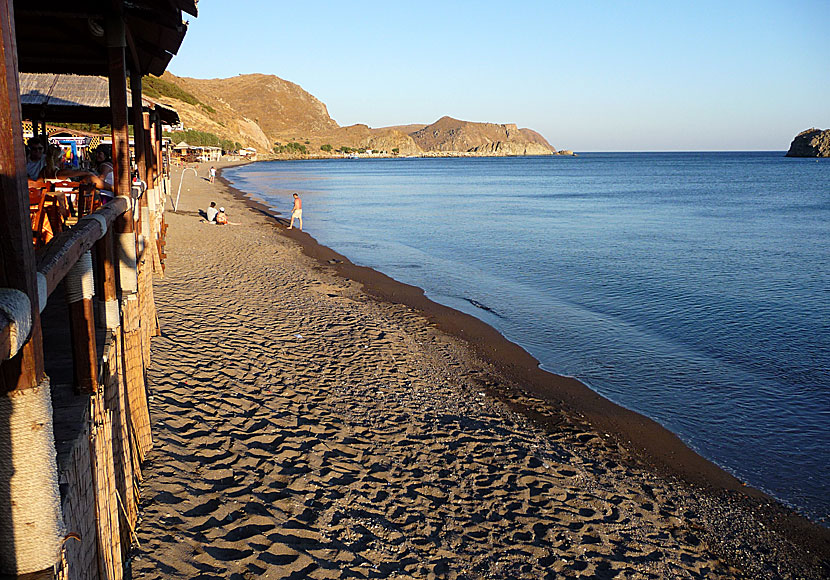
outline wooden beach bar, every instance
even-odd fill
[[[141,78],[148,74],[161,75],[179,48],[187,29],[182,13],[196,16],[196,0],[77,0],[73,2],[0,0],[2,66],[0,108],[0,405],[0,578],[121,578],[136,524],[142,461],[152,445],[145,373],[150,363],[150,339],[159,332],[152,290],[153,277],[163,275],[164,201],[168,188],[162,156],[161,122],[170,120],[170,110],[142,97]],[[31,186],[27,179],[23,121],[30,121],[34,135],[47,134],[46,122],[106,123],[112,126],[113,200],[78,216],[77,222],[59,230],[48,243],[34,244]],[[43,87],[40,95],[28,92],[25,115],[21,95],[21,73],[30,73],[27,86]],[[131,175],[130,125],[133,133],[136,182]],[[61,83],[70,90],[57,99],[55,90]]]

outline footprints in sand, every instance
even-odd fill
[[[667,483],[637,484],[626,468],[604,462],[603,468],[592,454],[608,453],[603,439],[570,423],[557,435],[543,433],[482,392],[483,371],[467,372],[451,346],[411,312],[347,298],[346,282],[335,279],[314,285],[310,268],[291,265],[302,257],[282,240],[247,238],[239,227],[214,247],[175,237],[167,275],[156,291],[164,336],[153,344],[153,367],[150,374],[157,445],[148,460],[133,578],[615,578],[708,577],[730,576],[684,523],[682,501],[659,507],[653,497],[674,497]],[[234,284],[201,274],[204,262],[234,264]],[[274,253],[259,251],[257,244],[274,247]]]

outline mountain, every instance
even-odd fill
[[[179,77],[166,73],[168,78],[214,107],[227,106],[257,123],[266,135],[272,136],[291,134],[309,135],[333,130],[338,127],[337,123],[329,117],[326,105],[304,90],[298,85],[272,75],[251,74],[222,79],[198,79]]]
[[[444,117],[429,125],[417,124],[378,128],[371,128],[363,124],[341,127],[330,116],[325,104],[296,84],[272,75],[249,74],[223,79],[199,79],[175,76],[167,71],[161,78],[149,77],[144,82],[151,96],[176,108],[186,128],[208,133],[268,152],[276,145],[282,145],[286,155],[300,155],[304,147],[307,154],[322,155],[321,146],[331,145],[331,149],[370,149],[407,155],[437,154],[494,155],[554,155],[557,151],[539,134],[529,129],[520,129],[514,124],[477,123]]]
[[[800,132],[794,139],[791,144],[786,156],[791,157],[830,157],[830,130],[821,130],[814,128]]]

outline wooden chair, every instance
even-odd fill
[[[92,184],[83,183],[79,185],[77,204],[77,215],[79,219],[84,216],[93,212],[102,205],[96,189]]]
[[[29,187],[31,228],[35,247],[39,247],[45,244],[44,227],[46,214],[45,210],[46,198],[46,188],[34,187]]]
[[[65,199],[63,195],[56,198],[54,194],[45,193],[46,203],[45,201],[44,211],[46,218],[43,230],[43,239],[46,244],[55,236],[64,230],[65,222],[68,212],[65,206]]]
[[[79,195],[79,190],[82,184],[78,182],[67,180],[55,181],[51,183],[51,191],[58,193],[69,194],[62,197],[61,204],[66,213],[65,217],[69,217],[69,215],[76,215],[76,211],[70,196],[73,194],[77,196]]]

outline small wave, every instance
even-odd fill
[[[469,303],[478,308],[494,315],[500,318],[504,318],[502,316],[489,307],[473,299],[469,298],[465,298]]]

